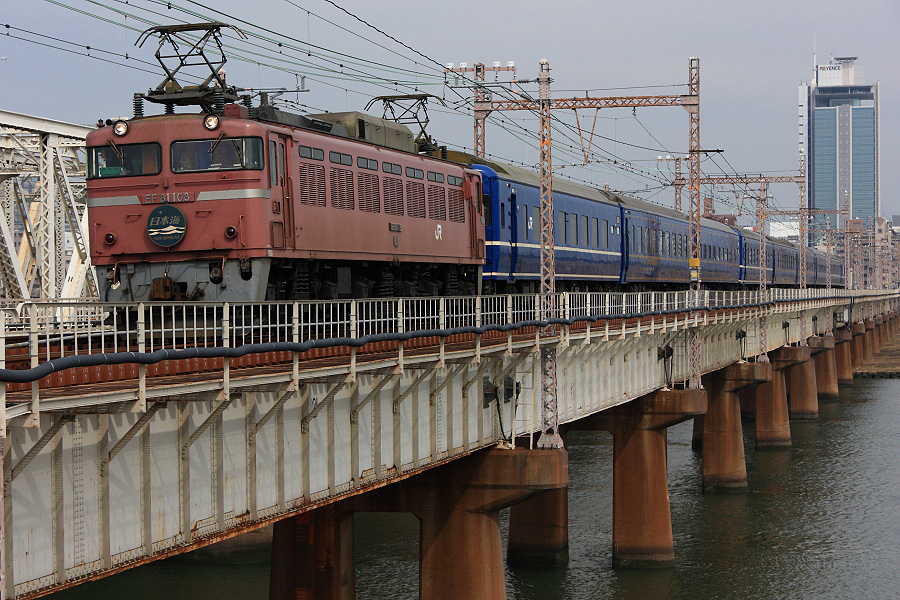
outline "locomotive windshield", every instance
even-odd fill
[[[111,142],[107,146],[88,147],[88,178],[102,178],[123,177],[160,174],[161,169],[161,152],[160,145],[156,143],[117,145]]]
[[[262,169],[264,162],[263,142],[261,138],[255,137],[241,137],[229,138],[225,137],[216,139],[181,141],[174,142],[171,147],[171,168],[174,173],[229,170]]]

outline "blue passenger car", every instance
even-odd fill
[[[472,167],[482,173],[484,202],[489,208],[486,212],[486,229],[487,247],[484,275],[485,293],[509,291],[514,283],[520,291],[537,291],[540,279],[540,189],[538,176],[534,172],[505,165],[476,165]],[[554,183],[554,240],[556,280],[560,290],[596,289],[598,283],[617,284],[622,279],[622,234],[621,230],[622,208],[603,192],[561,181]]]
[[[700,219],[700,250],[701,280],[706,283],[712,283],[723,285],[736,283],[740,273],[740,235],[730,226],[708,219]]]
[[[615,196],[623,211],[624,232],[625,236],[624,244],[623,269],[621,283],[638,284],[651,284],[655,283],[684,285],[689,283],[688,259],[690,250],[688,224],[682,213],[633,198]]]
[[[558,290],[575,291],[631,288],[662,289],[669,286],[680,290],[689,284],[690,231],[686,214],[641,200],[556,179],[553,186],[555,272]],[[481,173],[485,206],[486,260],[483,272],[483,292],[488,293],[537,292],[540,280],[540,183],[538,173],[468,156],[471,166]],[[702,283],[716,287],[756,287],[759,283],[760,235],[754,232],[726,225],[710,219],[700,219],[699,257]],[[801,249],[783,240],[767,238],[766,282],[771,286],[799,286]],[[825,286],[826,258],[821,252],[808,250],[807,286]],[[832,285],[839,288],[843,281],[841,263],[832,257]]]

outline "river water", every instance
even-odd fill
[[[793,449],[754,451],[753,422],[744,422],[749,492],[730,495],[703,495],[700,456],[690,449],[691,421],[668,429],[668,472],[675,547],[675,567],[647,572],[611,569],[612,487],[612,443],[608,433],[569,433],[570,487],[569,491],[570,561],[566,567],[542,570],[508,569],[509,600],[677,599],[750,598],[759,599],[900,598],[900,380],[857,380],[854,386],[841,389],[841,400],[820,404],[819,420],[791,423]],[[197,565],[172,558],[55,594],[53,600],[108,598],[186,600],[191,599],[242,600],[267,598],[269,564],[229,565]],[[395,599],[418,598],[418,525],[409,515],[358,514],[355,519],[358,599]],[[508,515],[502,514],[504,534]]]

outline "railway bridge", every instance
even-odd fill
[[[577,429],[605,429],[614,435],[613,555],[617,566],[671,565],[674,553],[666,474],[666,427],[694,418],[695,446],[702,451],[704,491],[746,489],[741,410],[754,412],[758,447],[790,447],[790,418],[816,418],[818,398],[836,395],[839,380],[852,380],[852,368],[897,333],[900,294],[888,290],[776,289],[768,292],[732,291],[558,294],[556,330],[548,336],[535,295],[388,299],[252,304],[173,303],[134,305],[71,301],[8,301],[1,305],[0,430],[3,434],[2,561],[3,592],[7,598],[31,598],[274,524],[271,598],[354,598],[353,519],[354,511],[409,511],[421,524],[421,598],[506,598],[497,511],[511,506],[508,561],[529,565],[559,564],[567,559],[566,451],[537,448],[542,416],[541,348],[557,349],[557,415],[561,434]],[[702,388],[690,390],[689,337],[700,331]]]

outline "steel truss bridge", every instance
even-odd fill
[[[84,197],[85,159],[84,141],[90,127],[0,110],[0,205],[3,217],[0,221],[0,289],[5,297],[23,298],[96,297],[96,284],[89,257],[86,222],[87,214]]]
[[[541,429],[541,349],[550,345],[558,351],[558,420],[565,424],[667,387],[685,387],[690,374],[688,344],[691,331],[699,331],[704,374],[779,347],[801,343],[801,323],[815,335],[898,308],[897,291],[772,290],[766,296],[754,291],[702,291],[697,303],[692,292],[558,293],[557,335],[543,336],[538,295],[245,304],[174,303],[124,306],[86,301],[7,301],[0,306],[0,333],[5,349],[0,365],[0,426],[5,434],[3,458],[3,573],[6,598],[30,598],[237,535],[279,519],[394,482],[479,449],[528,437]],[[760,348],[760,323],[766,323],[767,348]]]

